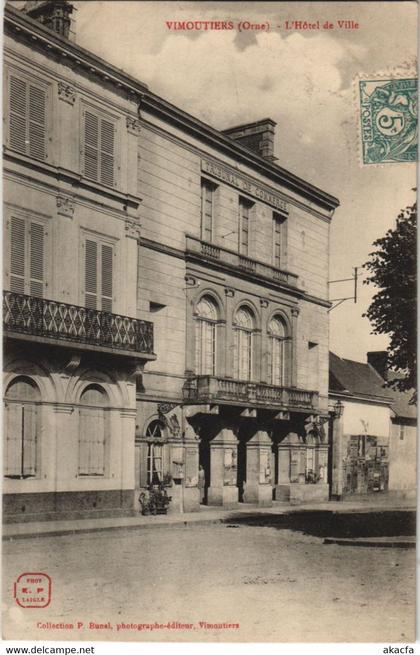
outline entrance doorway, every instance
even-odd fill
[[[208,489],[210,485],[210,440],[202,436],[199,447],[199,480],[198,480],[200,495],[200,504],[206,505],[208,501]]]

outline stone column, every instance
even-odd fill
[[[266,431],[260,430],[248,442],[246,448],[246,480],[244,492],[244,502],[251,503],[256,503],[260,506],[272,506],[271,465],[271,440]]]
[[[199,511],[200,505],[200,492],[198,486],[199,454],[199,438],[190,424],[186,421],[184,416],[184,435],[185,457],[185,474],[184,497],[184,512]]]
[[[290,501],[291,485],[299,484],[300,480],[301,460],[301,446],[297,433],[289,433],[278,446],[278,474],[274,491],[274,496],[275,500]]]
[[[331,495],[334,500],[342,500],[343,490],[343,417],[336,417],[333,422],[332,453],[333,462],[332,463],[332,484]]]
[[[237,448],[238,440],[231,429],[223,428],[215,438],[210,442],[210,486],[208,490],[208,505],[222,506],[228,508],[233,508],[237,506],[238,502],[237,471]]]

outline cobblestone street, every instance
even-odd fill
[[[296,530],[230,523],[190,527],[172,526],[159,530],[101,533],[19,540],[4,543],[4,638],[14,638],[152,641],[357,641],[408,642],[414,639],[415,549],[323,545],[323,538]],[[13,598],[13,582],[23,572],[44,572],[52,577],[52,601],[46,609],[21,609]],[[137,625],[156,623],[170,627],[138,630]],[[89,622],[103,625],[101,629],[90,629]],[[57,624],[71,624],[73,628],[53,628]],[[232,624],[228,627],[214,628],[212,624]],[[189,624],[184,630],[177,624]],[[84,623],[79,630],[76,622]]]

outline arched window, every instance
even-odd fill
[[[145,438],[149,441],[147,453],[147,485],[159,484],[163,482],[164,471],[163,468],[163,446],[162,442],[164,438],[165,425],[160,421],[158,420],[154,420],[147,426]]]
[[[243,306],[237,310],[234,320],[234,378],[242,380],[252,380],[252,368],[253,332],[255,324],[253,313],[247,307]]]
[[[196,320],[195,338],[196,340],[196,375],[215,375],[216,371],[216,335],[217,313],[217,308],[212,298],[208,296],[204,296],[197,305],[196,310],[197,315]]]
[[[108,398],[104,389],[99,385],[95,384],[91,384],[84,389],[80,399],[80,415],[79,438],[79,456],[78,473],[82,476],[104,476],[106,467],[106,453],[108,425],[105,408],[108,404]]]
[[[271,319],[268,327],[269,343],[270,364],[271,372],[270,370],[271,383],[272,385],[283,386],[286,380],[286,346],[287,342],[285,326],[284,323],[280,317],[276,316]]]
[[[21,376],[11,382],[5,394],[5,441],[4,464],[4,476],[11,478],[27,478],[37,476],[37,461],[38,437],[40,430],[40,390],[32,379]]]

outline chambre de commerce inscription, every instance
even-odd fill
[[[235,30],[240,32],[247,31],[260,31],[264,32],[275,31],[295,31],[350,30],[359,30],[360,26],[359,22],[353,19],[337,20],[338,21],[322,20],[313,21],[307,20],[296,20],[295,19],[281,21],[274,23],[262,20],[257,22],[248,20],[233,21],[229,20],[208,21],[202,20],[172,21],[165,21],[167,29],[171,31],[202,31]]]

